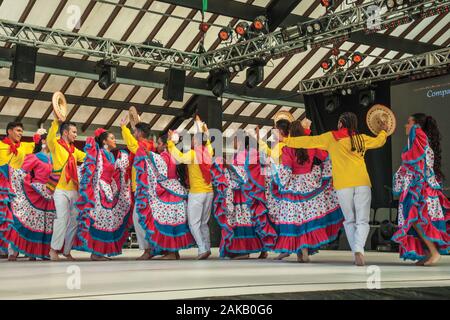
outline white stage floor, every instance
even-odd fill
[[[212,252],[215,257],[205,261],[195,261],[196,250],[182,251],[183,260],[177,261],[152,260],[148,261],[133,261],[140,254],[140,250],[125,250],[123,255],[106,262],[90,262],[86,253],[74,252],[74,257],[81,259],[73,262],[28,261],[24,259],[16,262],[0,261],[0,299],[175,299],[271,293],[355,289],[367,289],[368,271],[373,270],[371,266],[378,266],[380,271],[381,288],[429,287],[440,286],[450,286],[450,257],[444,256],[437,267],[417,267],[409,262],[404,262],[399,259],[397,254],[370,252],[366,253],[367,267],[356,267],[351,264],[351,253],[340,251],[323,251],[312,257],[313,262],[309,264],[298,264],[293,256],[283,261],[263,260],[256,259],[235,261],[217,259],[217,251]],[[80,271],[80,289],[73,289],[74,277],[70,270]],[[72,285],[72,289],[68,289],[67,282]],[[270,258],[276,256],[271,253]]]

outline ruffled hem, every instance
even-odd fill
[[[44,259],[49,259],[50,243],[38,242],[33,242],[29,241],[21,236],[14,228],[9,228],[3,235],[4,242],[9,244],[16,251],[26,256],[35,258]],[[41,235],[45,237],[49,235],[43,234]]]
[[[323,228],[314,230],[298,236],[285,235],[281,234],[278,236],[278,240],[275,246],[273,251],[279,253],[298,253],[302,249],[308,249],[314,252],[322,246],[330,243],[336,240],[343,225],[343,220],[340,220],[338,223],[329,225]]]
[[[260,239],[255,237],[256,238],[235,238],[231,239],[230,243],[223,252],[223,257],[229,256],[235,254],[246,254],[257,253],[263,251],[265,251]]]

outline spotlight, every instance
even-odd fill
[[[350,88],[347,89],[347,94],[350,95],[352,94],[352,89]]]
[[[340,56],[337,60],[337,64],[339,67],[343,67],[347,64],[348,58],[345,56]]]
[[[362,54],[359,52],[355,52],[352,56],[352,61],[354,64],[358,64],[362,62],[363,58]]]
[[[236,25],[235,30],[236,34],[237,34],[242,37],[245,37],[249,26],[247,22],[241,22]]]
[[[313,26],[313,28],[316,33],[320,32],[322,28],[322,26],[320,22],[321,21],[316,21],[312,24]]]
[[[227,28],[222,28],[219,32],[218,36],[221,41],[225,41],[229,40],[231,36],[231,32],[230,28],[226,27]]]
[[[308,24],[310,25],[307,25],[306,29],[307,33],[311,34],[314,33],[314,28],[312,24]]]
[[[394,8],[395,6],[395,0],[387,0],[386,3],[387,8],[390,10]]]
[[[263,61],[259,61],[247,69],[246,76],[246,86],[249,88],[254,88],[264,80],[264,67],[265,63]]]
[[[341,90],[341,95],[345,96],[346,94],[347,96],[347,91],[344,89]]]
[[[288,41],[295,39],[296,39],[302,36],[302,29],[300,24],[298,24],[296,25],[281,29],[281,34],[283,38],[283,40],[287,42]]]
[[[404,0],[395,0],[396,5],[399,6],[403,5],[404,4]]]
[[[204,22],[202,22],[201,24],[200,22],[199,29],[200,31],[204,33],[206,33],[209,29],[210,26],[208,26],[210,25]]]
[[[327,10],[331,8],[332,8],[332,7],[334,3],[334,1],[332,0],[322,0],[320,1],[322,6],[326,8]]]
[[[208,79],[208,87],[216,97],[220,97],[222,96],[224,91],[225,91],[229,88],[230,80],[230,74],[228,71],[224,70],[217,70],[215,71],[211,71],[209,76]]]
[[[116,82],[117,74],[117,69],[116,67],[117,63],[109,60],[102,60],[97,63],[97,71],[99,74],[98,86],[103,90],[107,90],[112,84]]]
[[[361,91],[359,95],[359,104],[364,108],[366,108],[373,104],[375,100],[375,91],[373,90],[363,90],[365,91]]]
[[[267,18],[264,16],[259,16],[255,18],[252,24],[252,27],[253,31],[259,31],[259,32],[263,31],[266,27]]]
[[[325,111],[326,111],[331,114],[332,113],[336,111],[340,106],[340,101],[339,96],[335,95],[327,95],[329,96],[324,96],[324,105]]]
[[[332,66],[332,60],[330,59],[326,59],[328,60],[325,60],[321,62],[321,66],[324,71],[329,70]]]

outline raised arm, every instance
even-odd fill
[[[194,162],[194,152],[191,150],[185,153],[183,153],[176,147],[174,142],[169,140],[167,144],[169,153],[179,162],[185,164],[190,164]]]
[[[366,136],[368,135],[363,135],[365,143],[366,149],[374,149],[382,147],[386,142],[387,138],[387,134],[386,131],[382,130],[381,130],[378,135],[379,136],[374,137]]]
[[[130,130],[126,125],[122,125],[121,127],[122,131],[122,136],[124,141],[127,146],[128,150],[133,153],[136,154],[137,151],[139,147],[138,142],[134,136],[132,134]]]
[[[52,123],[47,135],[46,141],[47,143],[47,145],[51,153],[53,153],[55,152],[55,148],[57,141],[57,135],[59,128],[59,123],[57,119],[55,118]]]

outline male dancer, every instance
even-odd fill
[[[133,134],[127,126],[128,122],[127,116],[121,120],[122,136],[125,143],[129,151],[134,155],[135,155],[140,146],[148,152],[155,151],[154,143],[150,139],[151,129],[149,124],[141,122],[136,124]],[[139,223],[139,219],[135,207],[133,211],[133,222],[139,246],[139,248],[145,252],[136,260],[147,260],[152,258],[153,256],[150,244],[145,238],[145,231]],[[134,196],[136,189],[136,171],[134,167],[132,167],[132,192]]]
[[[70,253],[77,227],[77,212],[75,204],[79,196],[78,190],[79,186],[77,166],[77,162],[84,162],[86,154],[75,147],[74,143],[77,137],[77,129],[75,124],[67,121],[60,124],[59,120],[55,118],[47,135],[47,142],[51,155],[53,163],[53,174],[59,176],[58,181],[55,181],[56,186],[54,194],[54,199],[56,211],[56,216],[53,226],[53,233],[51,243],[50,258],[53,262],[59,260],[58,252],[64,247],[63,255],[69,260],[74,260]],[[56,137],[59,129],[60,137]]]

